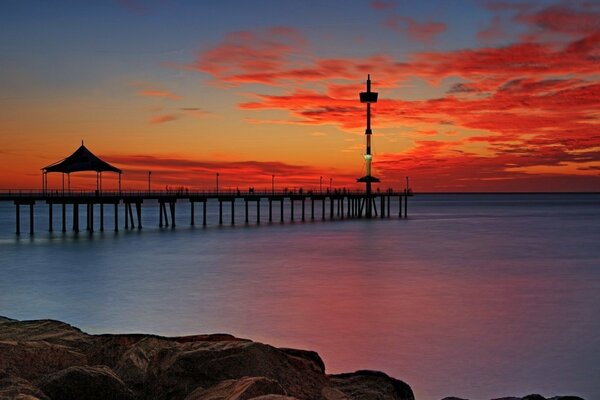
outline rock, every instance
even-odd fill
[[[300,359],[306,361],[308,366],[312,368],[316,371],[320,373],[325,373],[325,365],[323,361],[317,352],[307,350],[303,350],[287,348],[278,348],[282,351],[289,355]]]
[[[33,380],[50,373],[75,365],[86,365],[86,359],[84,355],[67,347],[60,345],[55,345],[42,341],[21,341],[5,340],[0,335],[0,374],[10,375],[20,377],[29,380]]]
[[[52,320],[42,320],[20,321],[3,318],[0,322],[0,340],[27,341],[44,341],[51,344],[76,347],[85,347],[92,341],[90,335],[85,334],[81,330],[63,322]]]
[[[580,397],[576,396],[557,396],[553,397],[546,400],[585,400]]]
[[[277,381],[289,395],[303,399],[318,399],[323,386],[328,384],[325,376],[305,367],[305,362],[289,356],[285,352],[271,346],[259,343],[240,341],[204,342],[183,343],[177,347],[170,347],[160,350],[148,370],[149,386],[154,393],[159,392],[164,394],[163,398],[177,397],[199,386],[207,388],[226,380],[237,380],[244,377],[264,377]]]
[[[208,389],[198,388],[188,395],[184,400],[244,400],[253,399],[259,396],[274,395],[286,395],[285,391],[277,381],[262,377],[245,377],[238,380],[230,380],[224,381]]]
[[[125,385],[122,380],[117,377],[111,369],[105,366],[75,366],[49,375],[38,381],[38,387],[52,399],[69,400],[76,400],[80,399],[93,400],[102,400],[106,399],[117,400],[133,400],[133,394]]]
[[[324,362],[316,352],[296,349],[278,348],[225,334],[199,335],[168,338],[154,335],[135,334],[115,335],[89,335],[70,325],[55,320],[19,321],[0,316],[0,399],[44,400],[95,399],[139,400],[151,398],[157,400],[235,399],[240,400],[374,400],[384,399],[414,400],[413,392],[408,385],[381,372],[366,371],[326,376]],[[547,400],[537,394],[522,398],[506,398],[503,400]],[[584,400],[573,396],[559,396],[548,400]],[[453,396],[443,400],[462,400]]]
[[[460,398],[452,396],[450,397],[446,397],[441,400],[469,400],[467,399]],[[518,400],[520,399],[515,399]]]
[[[15,399],[24,400],[50,400],[40,389],[36,387],[30,382],[21,378],[13,376],[8,376],[0,379],[0,400],[11,400]]]
[[[415,400],[414,395],[409,385],[399,380],[392,378],[381,372],[364,370],[350,373],[330,375],[330,380],[334,387],[338,389],[352,399],[359,400],[377,400],[381,399],[408,400]]]

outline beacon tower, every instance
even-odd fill
[[[372,218],[372,189],[371,184],[374,182],[380,182],[379,179],[371,175],[371,164],[372,160],[371,147],[371,138],[372,134],[371,125],[371,104],[377,102],[378,94],[379,93],[371,91],[371,84],[370,75],[368,75],[366,91],[360,93],[360,103],[366,103],[366,128],[365,132],[366,140],[366,152],[364,155],[366,167],[366,175],[358,179],[357,182],[364,182],[366,185],[366,218]]]

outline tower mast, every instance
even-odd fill
[[[372,160],[371,145],[371,138],[372,134],[371,125],[371,103],[377,103],[378,93],[371,91],[371,86],[370,73],[366,83],[366,92],[360,92],[360,99],[361,103],[366,103],[367,107],[366,120],[366,128],[365,132],[366,140],[366,152],[364,156],[366,165],[366,175],[358,179],[357,182],[364,182],[366,185],[366,215],[368,219],[372,216],[372,182],[380,182],[379,179],[371,175],[371,164]]]

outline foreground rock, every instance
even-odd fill
[[[544,397],[538,394],[531,394],[524,397],[505,397],[493,399],[491,400],[585,400],[581,398],[576,396],[557,396],[549,398]],[[469,400],[465,399],[456,397],[447,397],[441,400]]]
[[[415,400],[410,386],[381,372],[367,371],[327,376],[323,362],[316,352],[295,349],[279,348],[221,334],[166,338],[152,335],[89,335],[65,323],[50,320],[18,321],[0,317],[0,400],[9,399],[47,400],[98,399],[133,400],[141,399],[222,400],[301,400],[305,399],[342,400],[346,399],[377,400],[384,399]]]
[[[349,400],[414,400],[413,392],[407,384],[376,371],[362,371],[327,376],[323,361],[316,352],[296,349],[278,348],[225,334],[188,336],[167,338],[153,335],[132,334],[118,335],[89,335],[70,325],[54,320],[18,321],[0,316],[0,399],[43,400],[100,399],[127,400],[149,399],[166,400]],[[510,397],[495,400],[584,400],[578,397],[568,396],[547,398],[533,394],[522,398]],[[456,397],[449,397],[443,400],[466,400]]]

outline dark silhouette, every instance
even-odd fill
[[[373,209],[372,188],[371,186],[373,182],[380,183],[379,179],[371,175],[371,163],[372,159],[371,148],[371,137],[372,133],[371,126],[371,103],[376,103],[378,98],[378,92],[371,92],[371,84],[370,75],[368,75],[367,84],[367,92],[360,92],[360,101],[367,104],[366,125],[365,136],[366,134],[366,151],[365,155],[366,169],[366,175],[358,179],[357,182],[364,182],[366,185],[366,217],[371,218]]]

